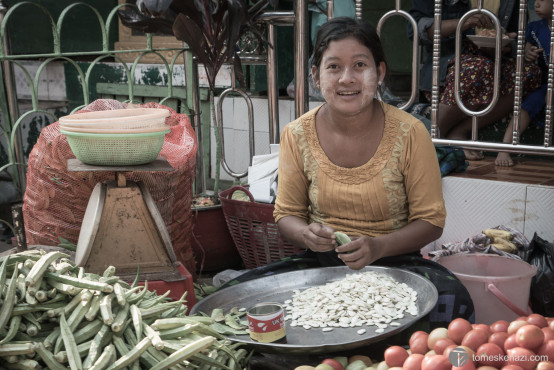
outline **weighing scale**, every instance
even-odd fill
[[[101,166],[85,164],[77,159],[68,159],[68,171],[84,171],[115,172],[114,181],[101,182],[96,185],[92,192],[83,218],[76,251],[75,263],[89,272],[101,275],[108,266],[113,265],[116,269],[116,274],[125,281],[134,281],[138,268],[140,268],[140,281],[147,280],[149,287],[156,286],[155,282],[161,282],[163,286],[172,290],[172,298],[186,286],[192,287],[192,277],[176,258],[168,231],[152,197],[142,182],[134,182],[126,179],[124,172],[153,171],[169,172],[173,170],[165,158],[160,157],[154,161],[145,165],[122,166]],[[194,296],[191,291],[187,297],[189,305],[194,303]]]

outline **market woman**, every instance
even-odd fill
[[[382,47],[375,29],[364,21],[340,16],[329,21],[319,29],[314,48],[312,75],[325,100],[324,104],[312,110],[286,126],[281,137],[279,156],[279,183],[274,215],[280,231],[292,244],[308,249],[303,256],[303,262],[312,258],[316,266],[346,265],[355,270],[374,264],[403,268],[425,275],[438,287],[440,301],[428,317],[427,328],[446,326],[455,316],[473,320],[473,305],[467,291],[455,276],[441,266],[421,257],[420,249],[440,237],[445,223],[446,212],[442,194],[441,179],[436,152],[430,137],[423,123],[404,111],[379,101],[375,96],[386,75],[387,69]],[[354,239],[349,244],[337,246],[334,231],[342,231]]]

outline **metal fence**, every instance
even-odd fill
[[[145,34],[145,45],[141,48],[126,50],[114,50],[109,47],[110,30],[118,26],[117,10],[126,4],[117,5],[104,20],[94,7],[86,3],[76,2],[65,8],[56,20],[44,5],[27,1],[18,3],[8,10],[0,0],[0,60],[2,67],[0,71],[0,108],[2,112],[1,130],[8,143],[8,163],[0,167],[0,172],[9,171],[21,194],[25,188],[25,162],[21,141],[20,127],[23,120],[31,114],[40,113],[50,116],[55,121],[58,117],[39,106],[39,76],[51,62],[60,61],[74,69],[80,83],[83,97],[82,103],[71,111],[77,110],[91,102],[91,77],[93,70],[106,61],[114,61],[122,65],[127,91],[126,102],[139,102],[135,93],[139,86],[134,75],[143,58],[148,55],[157,55],[167,77],[167,94],[158,101],[163,104],[172,101],[178,101],[182,110],[190,115],[199,140],[198,169],[196,184],[197,193],[205,190],[205,169],[202,148],[206,147],[202,141],[209,140],[209,135],[202,135],[201,116],[205,121],[201,106],[196,62],[186,47],[168,48],[155,48],[152,44],[152,35]],[[544,155],[554,155],[554,150],[551,145],[552,137],[552,92],[554,88],[554,53],[550,54],[548,81],[548,101],[543,145],[523,145],[519,143],[519,128],[518,121],[520,113],[524,34],[527,0],[521,0],[517,52],[516,97],[514,105],[515,124],[512,144],[484,142],[478,140],[477,122],[491,107],[479,112],[465,111],[473,117],[473,133],[470,141],[440,139],[437,122],[438,114],[438,83],[434,87],[431,106],[432,137],[435,144],[458,146],[464,148]],[[275,26],[294,26],[295,80],[297,96],[295,100],[295,111],[296,117],[308,110],[308,86],[307,82],[308,60],[308,13],[306,0],[294,0],[293,11],[272,11],[264,13],[259,20],[267,25],[268,40],[275,43]],[[8,21],[17,14],[23,14],[30,11],[42,13],[49,21],[54,46],[49,53],[20,55],[11,55]],[[60,36],[66,21],[77,8],[85,8],[96,16],[101,33],[102,43],[98,50],[83,52],[62,50]],[[277,77],[276,70],[277,58],[274,48],[268,48],[264,55],[249,55],[242,52],[243,64],[267,64],[270,143],[279,143],[279,130]],[[31,94],[31,107],[22,112],[17,100],[14,79],[14,67],[23,69]],[[406,109],[418,99],[420,47],[417,38],[413,41],[411,91],[409,99],[401,108]],[[441,0],[435,0],[434,72],[434,79],[438,81],[440,46]],[[396,0],[393,9],[382,16],[377,26],[378,33],[386,21],[393,16],[402,16],[415,27],[415,21],[402,9],[400,0]],[[172,78],[178,65],[182,69],[181,56],[184,60],[186,98],[181,94],[176,94],[176,87]],[[34,77],[26,68],[22,60],[34,60],[40,64]],[[245,177],[246,173],[237,173],[228,167],[223,153],[222,160],[223,167],[229,174]],[[137,55],[132,63],[125,63],[120,56],[131,52]],[[362,18],[362,0],[355,0],[356,17]],[[84,66],[75,61],[82,57],[89,57],[90,63]],[[174,52],[173,57],[168,60],[162,54],[166,51]],[[482,12],[482,0],[479,0],[479,8],[471,12]],[[327,0],[328,9],[333,9],[333,0]],[[550,47],[554,50],[554,32]],[[457,37],[461,39],[461,32],[458,28]],[[496,98],[490,105],[496,104]]]

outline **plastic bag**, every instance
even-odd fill
[[[554,316],[554,245],[541,238],[535,233],[529,247],[529,253],[526,259],[527,263],[537,266],[537,274],[532,278],[530,293],[530,302],[533,312],[541,314],[548,317]]]

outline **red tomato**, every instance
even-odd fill
[[[456,366],[452,366],[452,370],[475,370],[476,368],[476,367],[473,361],[469,361],[463,366],[459,367]]]
[[[554,331],[554,320],[551,320],[549,323],[549,328]]]
[[[411,345],[413,341],[421,336],[425,337],[425,340],[427,340],[429,335],[427,332],[423,331],[415,331],[410,337],[409,341],[409,345]]]
[[[443,355],[433,355],[429,356],[425,356],[421,364],[421,370],[452,370],[452,365],[449,361],[447,357]]]
[[[480,329],[473,329],[467,333],[462,340],[461,344],[470,348],[474,351],[476,351],[478,347],[482,344],[487,342],[488,338],[488,334],[487,336],[484,331]]]
[[[528,348],[526,349],[534,350],[541,346],[544,340],[544,333],[539,327],[534,325],[529,324],[521,327],[516,331],[516,342],[519,347]]]
[[[534,370],[554,370],[554,363],[552,362],[546,361],[542,361],[538,363],[536,369]]]
[[[507,333],[511,335],[512,334],[514,333],[521,327],[528,324],[527,321],[519,320],[515,320],[510,323],[507,330]]]
[[[454,344],[456,345],[450,345],[445,348],[442,354],[448,358],[449,358],[450,354],[453,349],[458,347],[458,345]]]
[[[322,361],[322,364],[325,364],[330,366],[334,369],[332,370],[344,370],[344,366],[341,363],[334,359],[329,358]]]
[[[509,326],[509,322],[505,320],[498,320],[490,325],[490,328],[493,333],[496,332],[507,332],[508,326]]]
[[[464,336],[468,332],[472,329],[472,324],[468,321],[462,318],[456,318],[449,323],[448,330],[448,338],[452,339],[456,344],[460,344]]]
[[[384,359],[386,363],[389,367],[402,367],[405,360],[408,358],[409,354],[405,348],[398,346],[391,346],[385,350],[384,355]]]
[[[554,362],[554,340],[548,340],[550,341],[545,341],[537,351],[537,355],[544,356],[548,356],[548,361]]]
[[[497,345],[493,343],[484,343],[478,348],[475,354],[479,366],[492,366],[498,368],[502,366],[504,361],[503,357],[505,353],[503,349]]]
[[[516,347],[511,349],[507,350],[507,357],[506,364],[509,365],[511,364],[520,366],[525,370],[533,370],[538,362],[534,352],[526,348]]]
[[[508,336],[507,332],[495,332],[489,337],[488,342],[497,344],[497,345],[503,349],[504,347],[505,340],[507,339],[509,335]]]
[[[547,327],[548,323],[546,319],[543,315],[535,313],[532,314],[527,317],[527,322],[530,324],[538,326],[540,328]]]
[[[492,333],[492,331],[488,325],[484,324],[474,324],[473,327],[473,329],[482,330],[487,334],[487,337],[491,335]]]
[[[412,353],[424,354],[423,355],[429,351],[429,349],[427,346],[427,338],[424,336],[419,337],[421,338],[416,338],[410,345],[411,354]]]
[[[403,366],[402,367],[403,370],[421,370],[421,363],[425,356],[422,354],[412,354],[408,356],[408,357],[404,362]]]
[[[516,341],[516,337],[515,333],[510,335],[506,339],[504,343],[504,350],[506,351],[510,349],[514,348],[518,346]]]
[[[433,348],[436,354],[443,354],[443,353],[445,349],[446,348],[451,345],[456,345],[456,344],[452,339],[448,338],[440,338],[435,342],[435,346]]]
[[[525,370],[520,366],[511,364],[502,367],[501,370]]]
[[[544,340],[544,342],[546,342],[550,340],[554,339],[554,331],[552,330],[548,327],[544,327],[541,329],[545,335]]]

